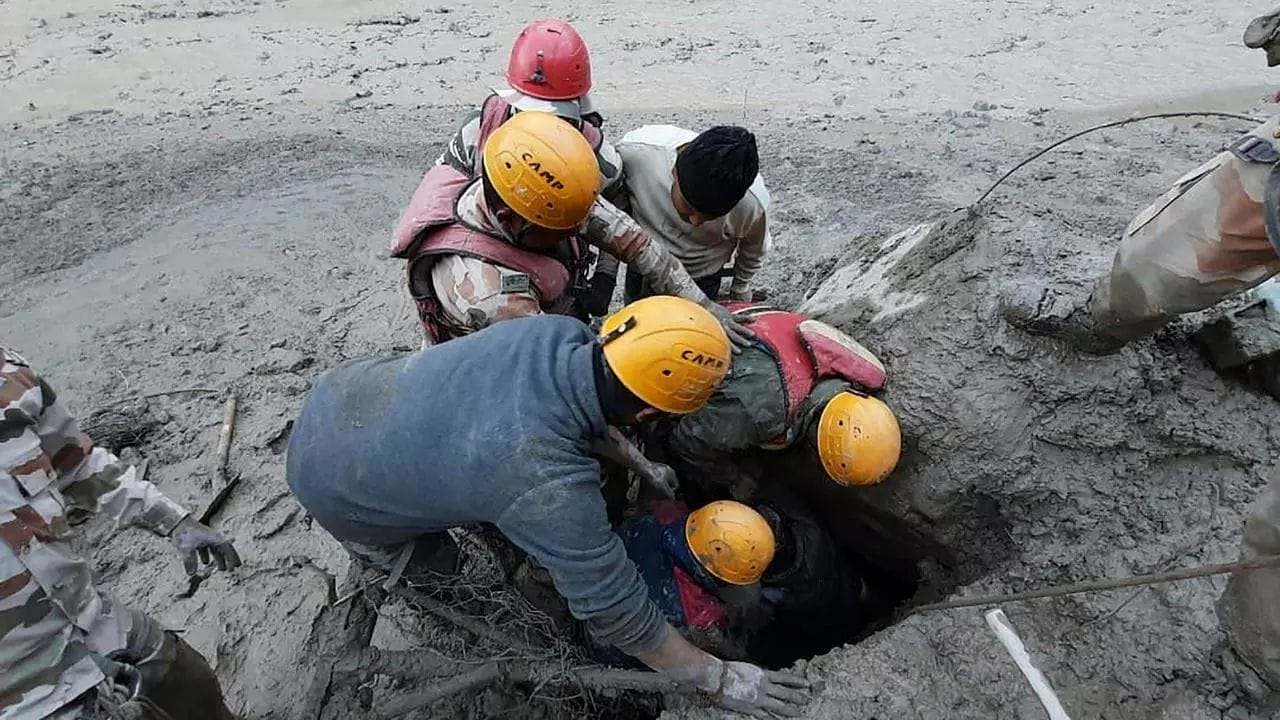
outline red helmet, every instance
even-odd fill
[[[547,100],[562,100],[575,99],[587,94],[591,86],[590,60],[586,45],[575,29],[566,22],[554,19],[534,21],[523,29],[513,44],[507,71],[507,81],[512,88],[526,95]]]

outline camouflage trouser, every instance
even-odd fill
[[[1218,612],[1222,626],[1237,657],[1258,674],[1273,692],[1280,693],[1280,569],[1264,569],[1232,576],[1218,604]],[[1280,467],[1273,472],[1270,483],[1258,500],[1245,526],[1242,553],[1245,558],[1280,554]]]
[[[173,632],[164,629],[152,619],[137,611],[128,609],[132,617],[127,648],[97,660],[107,679],[76,702],[51,716],[53,720],[233,720],[234,716],[225,705],[218,680],[204,658]]]
[[[1262,201],[1272,165],[1244,161],[1228,150],[1178,180],[1172,188],[1132,221],[1124,233],[1110,274],[1099,281],[1090,299],[1090,309],[1099,333],[1126,341],[1150,334],[1179,314],[1201,310],[1257,285],[1280,272],[1280,259],[1267,236]],[[1249,134],[1273,143],[1280,120],[1277,115]]]

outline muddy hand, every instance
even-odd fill
[[[743,323],[744,319],[736,316],[722,305],[710,301],[706,308],[711,311],[724,328],[735,353],[737,353],[750,346],[756,337],[754,332]]]
[[[810,684],[806,679],[790,673],[767,671],[752,664],[740,662],[725,662],[717,704],[722,708],[765,720],[777,717],[797,717],[808,702]]]
[[[670,500],[675,498],[675,493],[679,486],[679,481],[674,469],[663,463],[646,461],[644,469],[641,474],[644,481],[648,484],[665,498]]]
[[[186,517],[170,533],[170,538],[182,558],[185,570],[190,577],[196,575],[200,564],[212,564],[221,570],[232,570],[240,565],[241,561],[232,543],[220,533],[190,517]]]

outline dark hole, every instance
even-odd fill
[[[788,522],[774,534],[796,532],[790,528],[812,528],[801,543],[790,538],[790,547],[823,547],[822,551],[798,564],[781,539],[773,561],[765,570],[764,586],[770,588],[770,577],[788,577],[780,571],[798,567],[797,582],[805,588],[819,590],[821,598],[811,603],[803,597],[790,607],[775,606],[770,624],[762,629],[744,631],[747,659],[770,669],[783,669],[799,659],[825,654],[837,647],[858,642],[898,621],[906,606],[931,602],[956,587],[955,559],[951,552],[913,525],[829,480],[818,459],[806,450],[757,453],[762,478],[786,478],[776,507],[808,520]],[[711,500],[728,499],[723,491],[697,486],[693,469],[679,466],[679,460],[652,454],[651,459],[675,465],[687,505],[696,508]],[[929,586],[922,586],[921,565],[931,568]],[[776,581],[772,588],[786,587],[785,581]],[[999,524],[998,518],[991,518],[993,527]]]

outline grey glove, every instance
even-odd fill
[[[185,570],[190,577],[196,575],[200,564],[215,564],[219,570],[231,570],[241,565],[241,561],[232,543],[220,533],[189,516],[180,521],[170,534],[170,539],[177,549],[182,558]]]
[[[647,484],[668,500],[675,499],[675,492],[679,486],[679,482],[676,472],[667,464],[646,460],[643,471],[637,472]]]
[[[756,337],[754,332],[724,306],[709,300],[703,306],[714,315],[724,328],[735,353],[739,352],[750,346]]]
[[[1268,65],[1273,67],[1280,64],[1280,11],[1280,7],[1270,13],[1256,18],[1248,25],[1244,34],[1244,42],[1247,47],[1255,49],[1264,49],[1267,55]]]
[[[804,678],[790,673],[769,671],[748,663],[725,661],[723,665],[723,672],[717,696],[717,704],[721,708],[764,720],[770,720],[776,717],[796,717],[801,714],[803,706],[808,703],[810,683]]]

